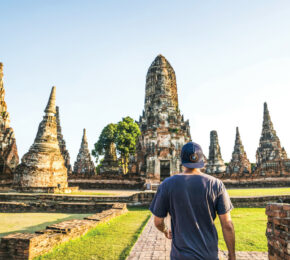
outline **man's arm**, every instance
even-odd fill
[[[233,222],[232,223],[230,212],[228,212],[222,215],[219,215],[219,217],[222,228],[224,239],[226,243],[228,249],[229,255],[228,253],[229,258],[227,259],[231,260],[235,260],[236,259],[235,254],[235,234]]]
[[[159,218],[161,217],[154,216],[154,223],[157,229],[163,233],[164,233],[164,234],[168,239],[172,239],[172,235],[171,230],[168,230],[164,221],[164,218]]]

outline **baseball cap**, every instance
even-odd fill
[[[182,165],[188,168],[203,168],[204,166],[204,156],[200,145],[196,143],[192,142],[188,142],[190,143],[186,143],[182,148],[181,153],[181,157]]]

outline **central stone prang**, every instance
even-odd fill
[[[137,161],[138,171],[146,180],[146,182],[159,183],[169,176],[179,173],[181,169],[180,153],[183,145],[191,140],[189,122],[185,121],[179,110],[176,79],[175,73],[171,65],[162,55],[158,55],[149,68],[146,78],[145,108],[138,122],[141,132],[137,147]]]
[[[43,119],[39,125],[38,131],[34,142],[27,153],[22,158],[21,163],[17,167],[14,176],[14,186],[17,190],[31,192],[54,192],[57,190],[62,190],[69,193],[67,178],[67,169],[65,165],[65,161],[61,152],[57,135],[57,131],[56,108],[55,104],[56,92],[56,88],[53,86]]]

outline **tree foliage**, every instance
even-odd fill
[[[100,156],[104,155],[106,151],[109,147],[112,142],[116,144],[116,150],[120,157],[123,170],[124,174],[128,172],[128,168],[129,156],[135,154],[136,150],[136,146],[138,138],[141,133],[138,124],[129,116],[124,118],[116,124],[111,123],[106,126],[102,131],[97,142],[94,146],[95,147],[91,154],[96,158],[96,162],[98,162]]]
[[[116,135],[116,131],[117,125],[112,123],[111,123],[104,127],[98,140],[97,143],[94,144],[94,151],[93,149],[92,154],[95,158],[96,156],[96,161],[98,164],[99,156],[105,155],[106,149],[108,149],[111,143],[114,142],[115,144]]]

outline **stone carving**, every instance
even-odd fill
[[[34,142],[27,153],[22,158],[21,164],[17,166],[14,176],[14,183],[17,188],[21,190],[42,191],[40,190],[47,191],[48,188],[55,188],[64,189],[68,187],[67,178],[67,170],[65,166],[65,162],[61,153],[57,136],[56,107],[55,108],[56,88],[53,86],[43,119],[39,125],[38,131]]]
[[[80,150],[79,148],[79,152],[77,156],[77,159],[74,164],[74,174],[81,174],[90,175],[94,175],[96,174],[96,170],[93,161],[91,160],[91,156],[88,148],[88,144],[86,134],[86,129],[83,130],[83,135]]]
[[[223,173],[226,171],[226,167],[222,158],[219,144],[218,139],[217,131],[214,130],[210,132],[210,141],[209,152],[209,156],[207,160],[206,171],[206,173],[211,174],[218,174]]]
[[[4,64],[0,63],[0,178],[7,174],[11,174],[15,169],[19,162],[19,160],[16,143],[13,130],[10,126],[10,117],[7,111],[7,106],[5,100],[5,92],[3,80],[3,65]]]
[[[239,129],[240,128],[236,127],[236,137],[235,141],[234,150],[232,154],[232,158],[229,164],[226,169],[226,173],[242,177],[244,173],[251,173],[251,165],[248,159],[243,145],[240,136]]]
[[[108,148],[105,153],[104,159],[102,162],[100,169],[100,174],[118,174],[120,169],[119,164],[117,158],[116,151],[116,147],[114,143],[112,142]]]
[[[60,124],[59,109],[58,105],[57,107],[56,105],[56,113],[57,131],[57,137],[59,144],[60,149],[62,154],[65,161],[65,165],[68,171],[69,176],[72,172],[72,168],[70,162],[70,156],[68,151],[66,148],[66,143],[64,139],[63,138],[62,132]]]
[[[146,179],[154,182],[158,182],[169,176],[180,172],[180,152],[183,145],[191,140],[189,122],[185,121],[179,110],[176,80],[175,72],[170,64],[162,55],[158,55],[151,65],[147,73],[146,80],[145,107],[142,115],[139,120],[139,125],[141,133],[137,147],[137,164],[139,171]]]
[[[287,157],[287,153],[283,147],[281,147],[280,141],[273,126],[268,108],[266,101],[264,104],[264,109],[263,122],[262,133],[260,139],[259,146],[256,153],[256,166],[257,168],[256,173],[259,175],[282,175],[290,173],[290,161]]]

